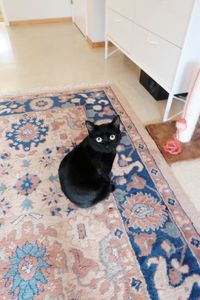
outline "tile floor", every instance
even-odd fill
[[[0,23],[0,94],[7,94],[18,91],[48,87],[55,87],[86,83],[99,83],[109,81],[113,82],[122,92],[143,124],[157,122],[161,121],[165,107],[166,101],[155,101],[145,89],[140,84],[138,80],[140,71],[137,66],[128,59],[122,53],[118,52],[112,56],[106,61],[104,58],[104,48],[91,49],[78,29],[72,24],[53,24],[7,27],[2,23]],[[177,163],[172,166],[172,170],[185,191],[189,196],[191,200],[200,212],[200,163],[197,159],[196,161]],[[177,102],[175,109],[180,105]]]

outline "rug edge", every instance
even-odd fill
[[[53,92],[67,92],[76,91],[81,89],[94,88],[102,88],[110,86],[113,84],[110,80],[105,80],[107,81],[104,81],[96,83],[82,82],[77,84],[73,83],[63,84],[55,86],[48,86],[42,87],[40,86],[32,88],[28,88],[20,89],[9,92],[0,92],[0,97],[3,98],[3,97],[6,98],[20,96],[24,96],[24,94],[27,96],[36,94],[40,93]],[[1,100],[0,98],[0,102],[5,100],[6,99]]]
[[[121,105],[131,120],[136,126],[144,141],[148,146],[150,152],[154,158],[157,164],[161,170],[163,175],[166,179],[172,189],[180,204],[182,208],[188,216],[193,224],[195,228],[200,235],[200,216],[196,209],[194,205],[189,198],[189,197],[184,191],[180,184],[167,163],[162,156],[156,144],[148,133],[143,124],[139,119],[136,114],[131,107],[126,98],[116,86],[113,82],[110,86],[118,98]],[[124,99],[121,102],[120,99]]]

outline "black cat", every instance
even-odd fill
[[[115,116],[112,122],[100,125],[96,125],[90,121],[86,121],[86,125],[89,134],[83,141],[64,157],[59,167],[59,177],[62,190],[67,197],[69,199],[78,206],[82,208],[88,208],[104,199],[114,190],[114,186],[111,182],[109,176],[116,153],[116,148],[121,138],[120,129],[120,120],[119,116]]]

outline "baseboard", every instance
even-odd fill
[[[9,25],[11,26],[22,25],[31,25],[38,24],[55,23],[71,23],[72,21],[72,17],[65,17],[61,18],[56,18],[40,19],[24,20],[9,21]]]
[[[105,41],[93,42],[87,35],[86,39],[89,45],[93,48],[104,47],[105,45]],[[109,46],[113,46],[112,42],[109,41]]]
[[[93,48],[104,47],[105,43],[104,41],[97,42],[93,42],[87,35],[86,39],[89,45]]]

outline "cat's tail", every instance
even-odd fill
[[[96,197],[94,201],[93,199],[92,205],[94,205],[106,199],[109,195],[111,193],[115,190],[115,188],[114,184],[110,183],[105,185],[104,185],[101,191],[97,197]]]
[[[89,208],[106,199],[110,193],[114,191],[115,187],[114,184],[110,184],[106,183],[106,185],[105,183],[101,189],[100,193],[94,198],[91,197],[91,200],[83,201],[75,204],[81,208]]]

